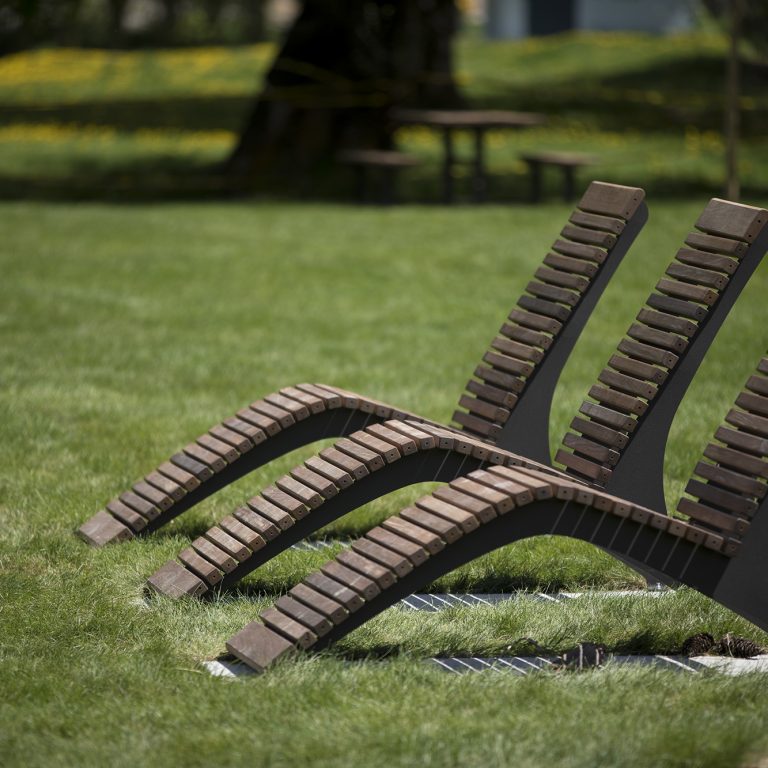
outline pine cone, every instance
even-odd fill
[[[715,645],[715,640],[711,634],[704,632],[689,636],[682,644],[682,654],[689,657],[693,656],[702,655],[712,650]]]
[[[717,652],[722,655],[727,655],[736,658],[750,658],[761,654],[764,649],[749,639],[737,636],[727,633],[720,641],[717,647]]]

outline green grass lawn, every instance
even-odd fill
[[[768,644],[768,636],[711,601],[685,589],[657,600],[594,597],[558,606],[519,601],[492,608],[425,614],[390,610],[350,635],[332,651],[288,661],[264,676],[234,681],[211,678],[199,663],[223,653],[225,640],[330,554],[289,550],[246,578],[240,590],[206,603],[141,598],[143,581],[191,538],[319,447],[297,451],[230,486],[148,539],[95,552],[76,539],[72,531],[102,505],[194,437],[265,392],[299,381],[322,381],[359,391],[436,419],[447,420],[472,369],[562,225],[568,208],[560,204],[440,208],[421,205],[375,210],[330,203],[210,202],[217,185],[201,172],[227,153],[274,49],[260,47],[124,53],[40,50],[0,60],[0,259],[0,765],[509,766],[758,766],[768,757],[766,679],[617,668],[577,674],[449,676],[423,663],[429,655],[522,653],[526,636],[558,651],[588,639],[619,653],[674,653],[694,631],[737,632]],[[581,149],[601,155],[594,176],[648,187],[651,218],[590,321],[558,386],[550,431],[554,444],[709,196],[721,190],[723,150],[719,119],[724,41],[699,34],[671,39],[599,34],[484,46],[470,36],[459,43],[459,73],[467,93],[480,105],[545,111],[548,127],[490,140],[495,200],[521,200],[527,188],[516,154],[523,148]],[[666,459],[666,498],[674,505],[703,447],[766,347],[768,267],[760,267],[723,328],[675,419]],[[586,544],[556,537],[519,542],[467,565],[430,586],[434,590],[489,591],[635,588],[643,583],[630,569]],[[751,65],[745,73],[742,161],[747,201],[768,206],[765,77]],[[409,202],[436,198],[439,146],[435,137],[410,129],[400,143],[429,162],[409,177],[403,192]],[[323,535],[355,536],[430,488],[424,485],[403,490],[335,522]]]
[[[333,651],[282,664],[268,675],[234,682],[209,677],[198,663],[223,652],[223,641],[328,555],[290,550],[250,576],[241,591],[210,603],[141,600],[143,580],[197,533],[311,451],[298,451],[227,488],[153,537],[111,549],[92,551],[73,536],[75,526],[189,439],[261,394],[300,380],[320,380],[361,391],[439,419],[447,419],[473,365],[559,229],[565,206],[366,210],[327,205],[176,204],[120,206],[95,204],[6,203],[0,206],[0,367],[3,385],[0,389],[0,638],[0,761],[4,765],[361,765],[750,765],[768,750],[764,734],[768,713],[764,675],[739,678],[611,668],[581,675],[545,673],[526,679],[490,674],[456,678],[424,666],[425,655],[520,652],[524,636],[561,650],[580,640],[602,641],[616,652],[675,652],[687,634],[733,630],[766,643],[768,636],[689,589],[658,600],[589,599],[559,607],[521,601],[496,608],[419,615],[392,610],[355,632]],[[558,388],[551,435],[562,435],[571,415],[705,201],[651,202],[651,219],[591,319]],[[765,347],[767,271],[760,268],[721,332],[675,422],[667,457],[668,497],[673,502],[710,435]],[[562,539],[535,539],[503,549],[448,576],[434,588],[467,590],[570,589],[640,586],[634,573],[586,545]],[[426,490],[422,486],[403,490],[337,522],[330,535],[354,535]]]

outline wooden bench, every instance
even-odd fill
[[[396,202],[396,185],[397,177],[400,171],[418,165],[420,161],[414,156],[395,150],[356,149],[343,151],[337,155],[338,162],[351,167],[355,170],[357,178],[357,198],[359,202],[376,202],[386,205]]]
[[[644,222],[647,214],[641,189],[592,182],[521,299],[515,305],[469,381],[454,418],[462,432],[482,438],[489,446],[499,445],[545,462],[549,460],[549,411],[558,377],[598,298]],[[276,457],[321,438],[351,434],[372,422],[395,418],[422,420],[419,416],[361,395],[322,385],[305,384],[286,388],[252,403],[190,443],[81,526],[77,534],[96,547],[150,533],[220,489]],[[340,451],[309,470],[335,481],[350,471]],[[587,238],[598,243],[590,245],[580,242]]]
[[[688,240],[699,248],[682,247],[665,274],[670,274],[695,257],[700,266],[696,277],[705,284],[717,282],[702,305],[695,302],[668,302],[668,295],[659,291],[651,294],[594,387],[555,459],[565,466],[564,477],[598,486],[641,506],[665,511],[663,491],[663,455],[670,423],[702,357],[739,292],[761,259],[763,245],[749,246],[748,240],[730,241],[742,257],[723,261],[710,248],[723,249],[722,238],[708,233],[725,211],[732,219],[760,209],[711,201]],[[277,523],[281,530],[234,562],[235,549],[221,552],[215,583],[229,586],[294,543],[360,505],[399,487],[416,482],[441,481],[468,488],[458,477],[488,464],[520,464],[521,458],[493,447],[477,430],[454,431],[432,423],[399,423],[390,421],[354,432],[248,501],[235,515],[255,512]],[[581,212],[572,216],[573,224],[562,231],[571,239],[560,242],[559,249],[594,255],[587,241],[609,236],[613,220]],[[183,595],[182,586],[197,593],[214,585],[192,577],[182,552],[180,563],[169,563],[149,579],[148,586],[164,594]],[[546,301],[527,307],[528,314],[517,317],[530,325],[566,319],[557,302]],[[326,460],[357,480],[346,487],[313,476]],[[480,397],[474,402],[462,399],[461,405],[487,418],[507,418],[493,402]],[[509,357],[508,367],[531,358],[525,345],[518,346],[519,358]],[[442,512],[454,494],[435,491]],[[214,527],[204,536],[210,541],[221,540],[221,526]],[[580,226],[588,222],[602,225],[601,235]],[[575,255],[572,262],[560,261],[561,267],[581,269]],[[663,576],[630,562],[657,581]],[[730,269],[730,280],[723,280],[721,269]],[[457,412],[453,419],[463,425],[463,412]],[[666,276],[660,283],[665,290],[670,289]],[[677,332],[657,330],[672,325]]]
[[[530,198],[533,203],[540,202],[542,194],[542,168],[547,167],[559,168],[562,174],[563,192],[563,199],[569,203],[575,196],[575,175],[576,169],[592,165],[595,161],[594,157],[579,153],[550,151],[521,154],[521,158],[528,166],[530,178]]]

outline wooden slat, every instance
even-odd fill
[[[204,464],[183,453],[178,453],[170,458],[170,463],[190,474],[194,476],[199,482],[203,482],[212,477],[214,473],[212,469]],[[167,465],[161,465],[160,471],[166,474],[166,471],[162,468]]]
[[[553,339],[551,335],[515,324],[504,323],[502,326],[499,333],[510,340],[519,342],[528,346],[532,346],[547,350],[551,347]]]
[[[536,347],[528,345],[502,337],[497,337],[491,341],[491,347],[509,356],[539,364],[543,359],[544,353]]]
[[[147,525],[148,519],[143,516],[136,511],[116,499],[109,502],[106,506],[107,511],[122,523],[128,526],[135,532],[143,530]]]
[[[294,399],[281,394],[269,394],[263,398],[264,402],[274,405],[291,414],[296,421],[304,420],[309,417],[310,413],[308,406]]]
[[[458,525],[463,533],[469,533],[479,527],[480,522],[477,516],[469,511],[462,509],[433,496],[426,496],[416,502],[417,507],[440,517],[456,525]]]
[[[768,378],[762,376],[754,375],[747,380],[746,388],[758,394],[768,396]]]
[[[402,537],[410,540],[422,547],[430,554],[436,554],[445,547],[446,542],[436,534],[419,525],[416,525],[398,516],[394,516],[383,521],[381,525],[384,529],[388,530]]]
[[[629,358],[618,355],[613,355],[610,359],[608,365],[615,370],[628,375],[651,382],[655,385],[659,385],[663,384],[667,377],[667,372],[654,366],[632,358]]]
[[[597,273],[597,265],[591,262],[586,261],[554,253],[549,253],[544,259],[544,263],[552,268],[573,274],[591,278]]]
[[[483,381],[507,390],[513,393],[520,393],[524,388],[525,384],[525,380],[514,375],[511,375],[495,369],[484,366],[477,366],[472,374]]]
[[[510,312],[508,319],[521,325],[539,331],[545,331],[552,334],[557,334],[562,327],[562,323],[552,318],[547,317],[528,311],[515,309]]]
[[[210,428],[209,435],[220,442],[228,445],[238,454],[243,454],[253,449],[254,445],[252,440],[240,432],[233,430],[223,424]],[[239,422],[246,426],[244,422]],[[204,447],[207,447],[203,442]],[[256,432],[256,428],[253,428]]]
[[[594,214],[576,210],[569,217],[570,222],[578,226],[600,229],[610,232],[616,235],[620,235],[623,231],[625,227],[625,222],[620,219],[611,217]]]
[[[453,489],[491,505],[498,514],[503,514],[514,508],[514,502],[511,497],[495,488],[485,485],[467,477],[454,479],[448,485]]]
[[[768,463],[761,459],[731,448],[710,444],[704,449],[704,456],[714,461],[756,477],[768,478]]]
[[[413,566],[418,566],[425,562],[429,555],[426,549],[409,539],[396,534],[389,530],[381,526],[377,526],[366,532],[365,537],[380,547],[384,547],[392,551],[398,555],[405,557],[411,562]]]
[[[253,510],[247,507],[240,507],[233,512],[233,516],[242,523],[252,529],[266,541],[271,541],[279,535],[280,531],[279,527],[271,520],[257,513]]]
[[[585,277],[555,269],[549,269],[545,267],[539,267],[534,273],[536,277],[544,282],[565,288],[573,289],[580,292],[585,291],[589,285],[589,280]]]
[[[531,490],[536,500],[544,500],[552,498],[554,489],[559,479],[548,473],[522,466],[515,467],[491,466],[487,471],[504,479],[523,485]]]
[[[205,449],[219,456],[228,463],[235,461],[239,458],[240,452],[228,443],[218,439],[208,433],[197,438],[196,443]]]
[[[158,471],[153,471],[145,477],[145,481],[162,491],[174,501],[179,501],[185,496],[187,492],[184,486],[168,477],[163,475]]]
[[[289,595],[283,595],[275,602],[274,607],[298,623],[306,627],[320,637],[328,633],[332,628],[332,624],[327,617]]]
[[[587,402],[585,402],[580,406],[579,411],[592,419],[613,429],[628,432],[632,432],[636,425],[636,421],[627,415],[602,406]]]
[[[294,497],[311,509],[315,509],[322,505],[324,499],[322,495],[312,487],[308,486],[289,475],[280,478],[275,481],[275,485],[282,491]]]
[[[254,669],[258,671],[263,671],[278,659],[294,649],[294,644],[289,640],[278,633],[273,631],[259,622],[251,622],[239,632],[227,641],[226,646],[229,652],[241,659]]]
[[[303,625],[297,622],[274,608],[267,608],[260,613],[259,616],[266,626],[278,633],[300,648],[307,649],[317,641],[317,635]]]
[[[159,466],[157,471],[163,475],[178,483],[188,492],[193,490],[199,486],[201,481],[192,473],[170,462],[165,462]]]
[[[214,586],[221,581],[223,577],[223,573],[211,563],[196,552],[191,548],[186,548],[179,553],[178,557],[185,567],[190,570],[203,580],[209,586]]]
[[[307,392],[302,390],[297,387],[287,387],[280,390],[280,394],[298,401],[308,407],[311,413],[316,414],[326,410],[326,403],[324,399],[318,395]]]
[[[599,182],[592,182],[578,203],[578,208],[591,213],[619,217],[627,221],[634,214],[642,203],[644,198],[644,193],[641,189]]]
[[[132,487],[133,491],[157,507],[162,511],[167,511],[173,505],[174,501],[170,495],[158,489],[144,480],[135,483]]]
[[[481,470],[477,470],[470,473],[468,477],[478,483],[486,485],[507,495],[514,506],[524,505],[532,502],[534,498],[532,491],[527,485],[523,485],[489,471]]]
[[[735,471],[727,469],[721,466],[699,462],[694,469],[695,474],[727,489],[752,496],[762,500],[766,494],[768,487],[765,483]]]
[[[401,458],[401,454],[398,448],[391,443],[385,441],[366,431],[359,431],[350,435],[349,439],[383,457],[387,463],[391,463]]]
[[[336,560],[341,564],[357,572],[374,581],[380,589],[387,589],[395,583],[396,579],[395,573],[390,569],[352,550],[344,550],[337,555]]]
[[[768,212],[763,209],[714,198],[711,200],[697,221],[695,226],[699,229],[716,236],[732,238],[752,242],[768,221]]]
[[[283,509],[291,515],[295,520],[299,520],[306,516],[310,511],[309,507],[298,499],[275,486],[268,486],[262,490],[261,496],[268,502]]]
[[[508,410],[487,402],[466,395],[462,395],[459,401],[459,405],[471,412],[480,416],[502,424],[507,420],[510,414]]]
[[[378,454],[363,446],[348,439],[343,438],[336,442],[334,446],[339,451],[364,464],[367,469],[371,472],[381,469],[385,464],[384,458]],[[332,461],[324,450],[320,455]]]
[[[266,435],[264,431],[252,424],[248,423],[237,417],[233,417],[223,421],[222,426],[229,430],[240,434],[247,438],[254,446],[266,441]]]
[[[530,281],[526,287],[526,291],[540,298],[563,303],[572,307],[576,305],[580,299],[580,295],[574,291],[564,288],[534,281]]]
[[[714,437],[727,445],[762,457],[768,455],[768,439],[723,427],[718,427]]]
[[[398,515],[406,521],[424,528],[438,536],[448,544],[452,543],[462,536],[463,532],[460,526],[440,516],[414,506],[404,508]]]
[[[559,449],[555,456],[555,462],[562,464],[569,470],[571,470],[601,485],[605,485],[610,477],[611,471],[597,463],[561,449]]]
[[[577,242],[559,239],[552,245],[552,250],[560,255],[593,262],[598,265],[604,263],[607,256],[606,251],[595,245],[590,244],[586,242]],[[614,237],[605,233],[598,233],[594,233],[596,237]]]
[[[657,282],[656,289],[662,293],[679,298],[699,302],[711,306],[717,301],[718,293],[712,289],[701,286],[670,279],[663,278]]]
[[[628,339],[622,339],[618,346],[618,351],[623,353],[633,358],[638,359],[647,363],[661,365],[668,369],[675,366],[679,357],[671,352],[646,344]]]
[[[484,400],[509,409],[513,407],[517,401],[517,396],[505,390],[489,385],[470,380],[467,384],[466,389]]]
[[[622,432],[617,431],[601,424],[576,417],[571,422],[571,428],[585,436],[593,439],[610,448],[620,450],[624,448],[628,442],[628,436]]]
[[[302,583],[312,589],[339,603],[345,609],[350,612],[358,610],[364,603],[362,597],[356,592],[337,580],[331,578],[319,571],[312,573],[305,577]],[[292,595],[295,592],[291,590]]]
[[[739,265],[738,261],[729,257],[688,248],[681,248],[676,255],[676,259],[685,264],[710,270],[721,271],[729,275],[733,274]]]
[[[327,563],[320,568],[321,572],[326,576],[346,587],[350,590],[360,595],[364,600],[368,601],[376,597],[381,591],[376,582],[360,573],[349,568],[334,560]],[[305,581],[311,584],[308,577]]]
[[[768,398],[756,394],[745,392],[741,392],[736,400],[736,405],[744,409],[753,413],[768,416]]]
[[[519,360],[500,353],[488,352],[483,355],[483,361],[500,370],[527,378],[534,371],[534,366],[530,363]]]
[[[144,517],[149,520],[153,520],[159,516],[160,512],[157,506],[148,501],[144,498],[131,491],[127,491],[120,495],[119,500],[124,504],[133,509]]]
[[[647,300],[647,304],[651,307],[666,313],[680,316],[699,321],[703,319],[707,313],[706,309],[697,303],[653,293]]]
[[[322,386],[313,384],[301,383],[296,388],[304,392],[322,399],[325,405],[326,409],[335,409],[342,407],[342,398],[336,393],[330,391]]]
[[[516,304],[524,309],[531,312],[558,320],[561,322],[566,322],[570,315],[571,311],[568,307],[543,299],[522,295]]]
[[[296,423],[296,419],[289,411],[262,400],[257,400],[250,404],[250,409],[278,422],[282,429],[288,428]]]
[[[247,504],[253,511],[272,522],[281,530],[286,530],[295,524],[295,519],[283,508],[272,503],[259,495],[248,500]]]
[[[637,415],[641,415],[647,410],[648,404],[643,400],[609,388],[597,386],[592,386],[589,391],[588,395],[602,404],[629,413]]]
[[[376,543],[366,538],[362,538],[352,542],[351,547],[354,552],[363,556],[393,571],[397,576],[402,578],[413,570],[413,565],[408,558]]]
[[[577,226],[567,225],[561,231],[562,236],[573,241],[608,249],[612,248],[615,244],[617,239],[615,234],[581,227]]]
[[[394,446],[399,452],[403,456],[417,452],[418,446],[415,440],[391,429],[388,424],[372,424],[367,427],[366,431],[383,441]]]
[[[368,470],[362,462],[357,461],[332,448],[322,450],[318,457],[313,457],[304,462],[307,467],[329,479],[342,489],[351,485],[354,480],[359,479],[369,474]]]
[[[434,436],[413,424],[400,421],[391,421],[386,424],[388,429],[399,433],[414,441],[420,450],[429,450],[435,447],[436,442]]]
[[[339,491],[338,486],[326,477],[312,470],[305,466],[299,466],[291,470],[290,475],[305,486],[320,494],[325,499],[330,499],[337,495]]]
[[[237,566],[237,560],[228,553],[221,549],[205,538],[199,536],[191,544],[192,548],[199,554],[211,562],[224,573],[228,573],[234,570]]]
[[[252,553],[243,543],[227,533],[218,526],[214,526],[207,531],[204,535],[209,541],[222,550],[236,559],[241,563],[250,557]]]
[[[657,387],[644,379],[640,379],[608,369],[604,369],[599,375],[599,381],[613,388],[632,395],[645,398],[649,400],[653,398],[657,391]]]
[[[239,521],[234,516],[228,515],[219,522],[219,527],[231,536],[244,544],[247,548],[253,552],[258,551],[266,545],[265,539],[253,529]]]
[[[693,336],[697,331],[698,327],[694,322],[680,317],[655,310],[649,309],[642,309],[638,314],[637,319],[641,322],[653,327],[684,335],[689,338]]]
[[[272,437],[283,429],[278,420],[269,417],[257,412],[250,408],[245,408],[237,412],[237,418],[262,430],[267,436]]]
[[[749,522],[730,514],[719,511],[705,504],[698,503],[686,498],[681,498],[676,509],[681,513],[687,515],[696,521],[712,526],[721,531],[743,534],[749,528]]]
[[[288,594],[295,600],[309,607],[329,620],[332,624],[337,625],[344,621],[349,616],[349,610],[344,607],[341,603],[327,596],[318,590],[304,583],[299,583],[292,588]],[[359,596],[355,595],[361,604],[363,603]]]
[[[656,346],[676,353],[680,353],[684,351],[688,344],[687,340],[677,335],[655,329],[653,329],[639,323],[633,323],[627,333],[632,338],[646,344]]]
[[[498,515],[490,502],[481,500],[458,491],[451,487],[440,487],[433,492],[434,499],[444,502],[447,506],[459,509],[467,512],[474,516],[481,523],[486,523]],[[437,508],[446,509],[437,505],[433,507],[426,506],[432,511],[437,511]],[[429,504],[423,499],[418,505],[425,504]]]
[[[688,494],[731,513],[749,517],[753,517],[758,505],[751,499],[691,478],[684,491]]]
[[[768,419],[746,412],[733,409],[726,415],[726,421],[739,429],[756,434],[763,437],[768,437]]]
[[[618,463],[620,457],[620,453],[606,446],[588,439],[584,437],[580,437],[571,433],[567,433],[563,439],[563,445],[584,456],[603,464],[614,466]]]
[[[734,256],[740,258],[745,254],[748,248],[748,244],[742,241],[729,238],[724,238],[695,231],[686,236],[685,243],[690,246],[697,249],[702,249]]]
[[[212,471],[217,473],[223,470],[227,465],[227,461],[221,457],[195,443],[191,443],[184,447],[183,452],[196,461],[208,466]]]
[[[728,277],[721,273],[680,264],[673,263],[666,269],[666,274],[672,277],[699,285],[704,286],[718,290],[722,290],[726,285],[728,281]]]

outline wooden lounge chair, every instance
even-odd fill
[[[650,509],[528,462],[516,467],[498,465],[471,473],[464,484],[452,484],[458,503],[452,515],[437,495],[429,496],[379,525],[304,580],[227,642],[228,651],[261,672],[277,659],[298,648],[322,648],[345,635],[386,608],[461,565],[510,542],[537,535],[550,534],[578,538],[596,545],[620,558],[638,561],[700,591],[768,631],[768,571],[763,563],[768,540],[768,358],[763,358],[703,455],[686,490],[693,498],[681,498],[677,508],[688,520],[668,516],[665,510]]]
[[[768,358],[764,358],[715,435],[686,490],[693,498],[682,498],[677,507],[688,519],[669,517],[664,504],[653,509],[522,458],[508,457],[503,465],[488,465],[449,485],[448,494],[438,491],[382,523],[296,587],[226,644],[231,652],[257,670],[261,670],[295,648],[324,647],[389,606],[464,563],[515,540],[541,534],[565,535],[586,540],[630,562],[637,562],[708,595],[763,628],[768,630],[768,576],[762,560],[768,537],[767,495],[768,463]],[[718,228],[730,238],[738,232],[755,241],[743,258],[768,247],[768,212],[751,208],[754,218]],[[631,376],[638,382],[654,381],[649,370]],[[640,482],[658,483],[660,479],[641,472]],[[616,411],[632,414],[628,401]],[[626,429],[614,424],[609,431],[626,434]],[[700,303],[706,294],[688,297]],[[707,282],[688,283],[705,289]],[[706,210],[698,225],[707,222]],[[717,249],[721,256],[728,243]]]
[[[549,463],[548,423],[552,397],[559,375],[577,339],[606,284],[648,217],[642,189],[592,182],[558,238],[477,367],[453,417],[461,432]],[[261,398],[201,436],[111,502],[78,529],[78,535],[94,546],[123,541],[154,531],[215,492],[276,457],[320,439],[352,434],[375,422],[391,419],[427,420],[422,417],[360,395],[319,384],[301,384]],[[308,481],[343,483],[350,461],[343,446],[301,474]]]
[[[555,459],[565,467],[565,476],[584,481],[637,504],[664,511],[663,476],[664,449],[673,417],[712,339],[767,249],[768,235],[763,210],[713,199],[697,221],[698,230],[691,233],[640,312],[588,396],[574,420]],[[358,431],[291,471],[179,553],[179,562],[167,563],[148,580],[149,587],[168,596],[195,595],[229,586],[288,547],[355,508],[405,485],[426,481],[453,482],[449,488],[435,491],[438,508],[466,518],[468,513],[455,508],[470,503],[470,511],[481,506],[484,500],[470,497],[490,493],[465,476],[488,465],[517,465],[529,452],[513,453],[430,423],[387,421]],[[318,477],[327,459],[335,459],[344,472],[343,478]],[[665,572],[652,573],[644,564],[627,561],[643,572],[664,581]]]

